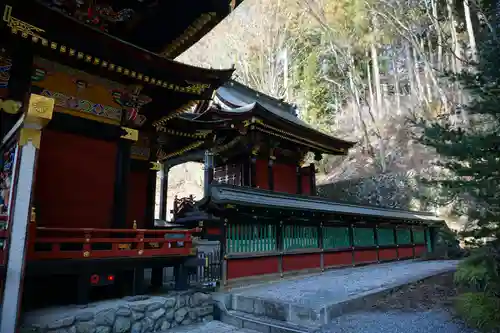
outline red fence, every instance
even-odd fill
[[[54,228],[36,227],[35,223],[30,223],[28,254],[28,260],[69,259],[77,259],[135,257],[174,256],[187,256],[196,254],[192,244],[192,235],[198,229],[182,230],[109,229],[63,228]]]

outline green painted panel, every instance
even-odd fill
[[[397,229],[397,240],[398,244],[402,245],[407,244],[411,244],[411,233],[410,229]]]
[[[374,229],[372,228],[353,228],[354,247],[355,246],[375,246]]]
[[[414,233],[414,242],[417,244],[425,244],[425,232],[422,230],[414,230],[413,235]]]
[[[267,224],[258,225],[240,224],[228,224],[226,246],[228,253],[237,253],[260,252],[276,251],[276,226]]]
[[[383,246],[395,245],[394,229],[384,228],[379,228],[378,230],[377,228],[378,245]]]
[[[318,240],[318,231],[317,227],[311,226],[289,225],[283,226],[283,249],[287,250],[317,248],[319,247]]]
[[[425,229],[426,239],[427,251],[430,253],[432,253],[434,249],[433,242],[434,231],[433,228],[429,227]]]
[[[346,248],[351,246],[349,239],[349,227],[324,227],[323,232],[323,247],[326,249],[342,248]]]

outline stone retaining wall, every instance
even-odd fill
[[[32,332],[41,333],[146,333],[161,332],[180,325],[187,325],[198,322],[213,320],[213,302],[210,294],[198,292],[178,292],[163,296],[141,296],[127,297],[123,299],[99,302],[83,306],[72,306],[61,308],[44,309],[26,313],[23,317],[22,333]]]

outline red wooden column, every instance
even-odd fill
[[[310,195],[314,196],[317,195],[316,188],[316,179],[315,174],[316,176],[316,171],[314,163],[311,163],[309,167],[310,175]]]

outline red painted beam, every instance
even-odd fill
[[[312,269],[321,267],[321,257],[320,253],[316,253],[312,254],[303,254],[283,255],[283,270],[284,272],[304,270],[305,269]]]
[[[269,257],[249,258],[227,259],[227,276],[228,280],[233,279],[247,277],[270,274],[274,274],[279,273],[279,256],[271,256]]]
[[[352,252],[350,251],[346,251],[344,252],[340,252],[324,253],[324,266],[327,267],[344,266],[348,265],[352,265]]]
[[[377,250],[375,249],[373,250],[355,250],[354,253],[354,261],[356,264],[359,263],[366,263],[377,262],[378,259],[377,254]]]

